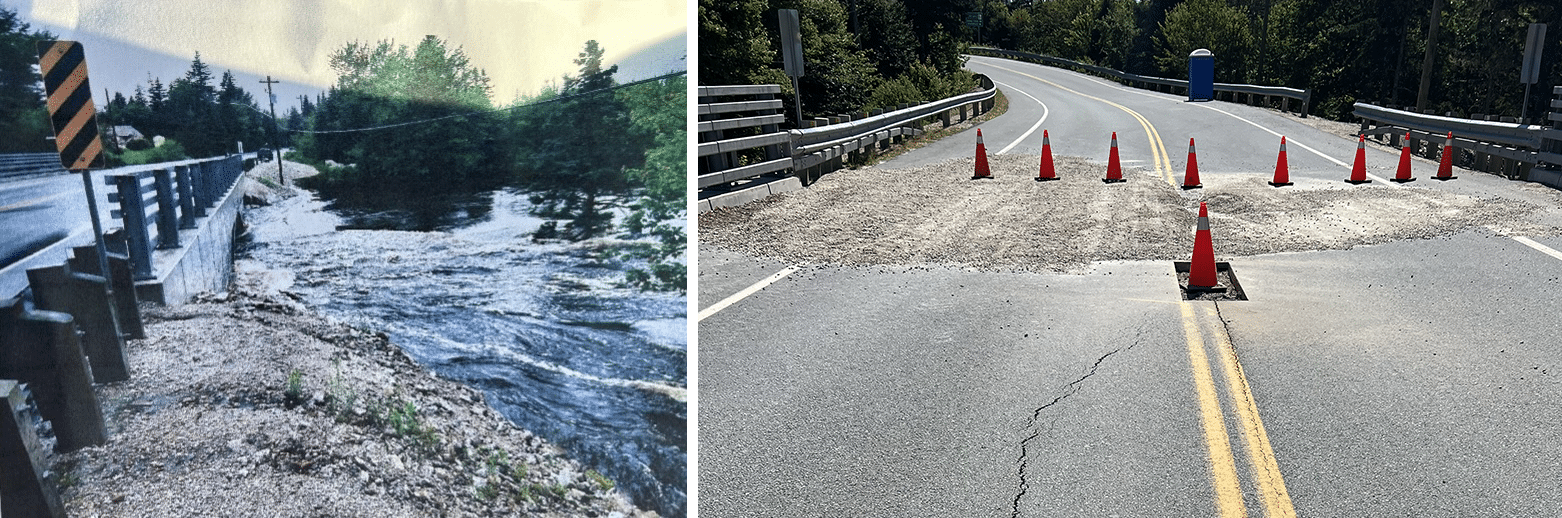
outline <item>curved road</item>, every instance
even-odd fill
[[[1232,262],[1251,301],[1183,302],[1164,262],[1103,262],[1084,275],[1006,274],[935,269],[797,268],[702,246],[699,259],[698,500],[704,516],[1503,516],[1552,514],[1562,503],[1562,383],[1557,320],[1549,314],[1562,290],[1562,238],[1507,238],[1483,230],[1446,237],[1328,251],[1237,258]],[[976,56],[967,66],[996,80],[1011,101],[1008,113],[981,125],[989,153],[1038,153],[1043,129],[1049,130],[1054,153],[1106,162],[1110,132],[1117,131],[1124,165],[1149,171],[1129,180],[1182,181],[1188,137],[1198,138],[1200,175],[1272,173],[1280,135],[1288,136],[1291,178],[1338,182],[1347,176],[1357,143],[1269,110],[1219,102],[1196,103],[1039,65]],[[1456,182],[1432,182],[1430,165],[1418,162],[1416,186],[1474,195],[1536,199],[1519,183],[1473,171],[1456,171]],[[974,135],[968,131],[903,155],[879,167],[912,167],[970,155]],[[1398,155],[1369,147],[1369,174],[1390,178]],[[1545,221],[1562,222],[1554,208]]]

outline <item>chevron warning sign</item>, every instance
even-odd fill
[[[103,167],[102,146],[95,118],[95,108],[92,101],[83,49],[79,41],[44,41],[38,43],[38,57],[41,75],[44,79],[47,103],[56,137],[56,144],[60,154],[62,166],[70,170],[81,170]]]

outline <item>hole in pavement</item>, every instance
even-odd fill
[[[1225,287],[1223,291],[1214,291],[1188,288],[1188,281],[1191,263],[1187,261],[1176,261],[1173,266],[1177,274],[1178,281],[1184,300],[1237,301],[1249,300],[1229,263],[1221,262],[1216,262],[1216,275],[1218,287]]]

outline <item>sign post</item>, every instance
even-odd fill
[[[794,90],[794,97],[796,109],[796,128],[802,129],[801,100],[799,78],[804,75],[804,59],[802,47],[800,40],[800,24],[798,11],[794,9],[779,9],[778,13],[784,69],[785,73],[792,79]]]
[[[1543,46],[1547,25],[1543,23],[1533,23],[1529,25],[1520,77],[1521,81],[1525,86],[1525,90],[1521,105],[1521,124],[1527,117],[1527,109],[1530,97],[1530,87],[1539,81],[1541,68]]]
[[[103,233],[92,180],[91,169],[103,167],[102,145],[95,115],[82,44],[72,41],[40,41],[37,47],[40,72],[44,80],[47,106],[49,111],[62,166],[67,169],[81,173],[96,243],[100,271],[106,276],[109,270]]]

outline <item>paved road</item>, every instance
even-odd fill
[[[0,183],[0,297],[15,295],[25,284],[25,269],[59,264],[66,252],[55,244],[78,246],[91,243],[91,227],[83,185],[80,174],[69,174],[21,181]],[[107,218],[107,209],[101,201],[105,193],[100,174],[94,174],[94,188],[100,199],[99,208]],[[49,257],[34,256],[41,251]]]
[[[703,516],[1547,516],[1562,504],[1562,390],[1557,319],[1550,314],[1562,289],[1562,237],[1514,239],[1478,229],[1450,236],[1331,251],[1268,255],[1232,261],[1250,301],[1182,302],[1167,263],[1103,262],[1084,275],[1000,274],[933,268],[799,268],[702,246],[699,251],[699,506]],[[1163,181],[1181,182],[1188,135],[1198,138],[1201,175],[1272,172],[1280,133],[1289,136],[1292,177],[1338,182],[1348,174],[1356,143],[1271,111],[1219,102],[1193,103],[1056,69],[975,57],[968,66],[997,80],[1012,102],[1008,114],[981,125],[989,151],[1037,152],[1043,127],[1051,131],[1054,153],[1105,162],[1110,131],[1118,131],[1123,159]],[[1539,200],[1532,187],[1481,173],[1457,170],[1460,180],[1416,184],[1457,193]],[[974,138],[967,132],[903,155],[883,167],[909,167],[968,155]],[[1392,177],[1396,155],[1373,149],[1368,156],[1376,177]],[[1417,176],[1430,176],[1431,163],[1418,162]],[[1553,208],[1542,221],[1562,221]]]

